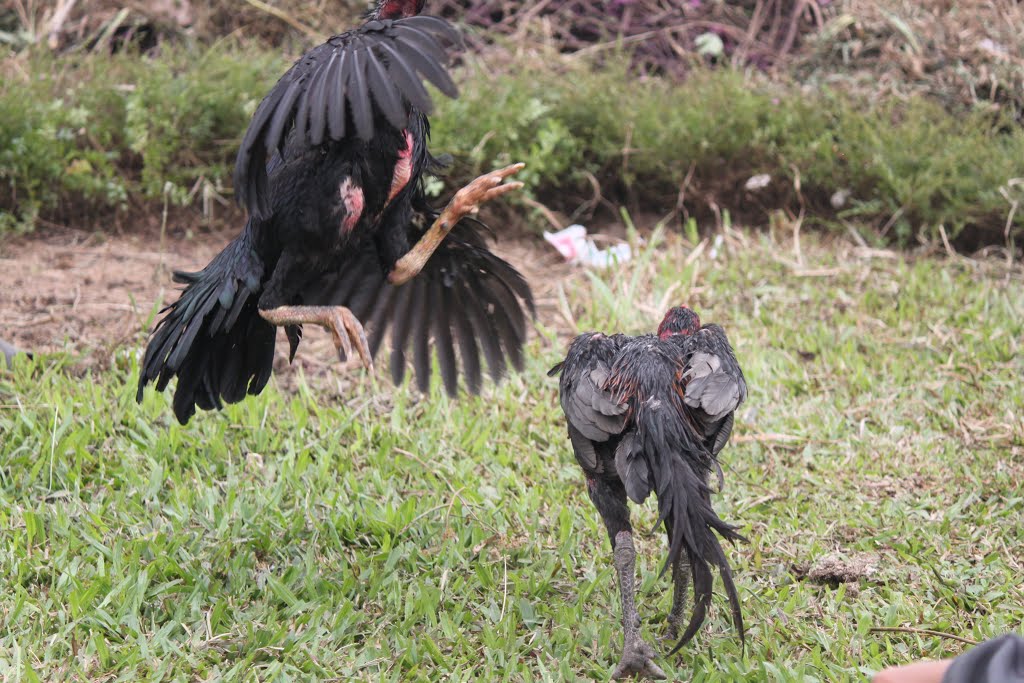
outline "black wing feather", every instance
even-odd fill
[[[275,112],[265,135],[264,146],[267,152],[280,151],[284,144],[285,136],[284,137],[285,127],[291,125],[293,117],[293,111],[295,103],[303,91],[303,79],[299,78],[292,81],[287,88],[276,105]]]
[[[513,367],[518,371],[522,371],[524,364],[522,349],[525,339],[525,320],[523,313],[510,288],[499,279],[494,282],[489,282],[488,286],[479,290],[489,309],[494,326],[503,349]]]
[[[460,288],[455,288],[453,292],[456,309],[452,319],[452,323],[459,348],[459,353],[469,392],[473,394],[478,394],[481,387],[481,366],[477,344],[473,328],[468,316],[464,315],[466,303],[462,299]]]
[[[401,130],[408,124],[408,114],[402,101],[401,94],[387,72],[387,68],[380,59],[370,58],[367,62],[367,77],[370,84],[370,91],[377,108],[394,128]]]
[[[419,15],[405,20],[402,24],[407,27],[413,27],[425,33],[439,36],[448,42],[454,45],[461,45],[461,36],[452,24],[440,17],[429,15]]]
[[[390,361],[392,378],[395,384],[401,384],[404,378],[405,368],[405,351],[409,342],[410,305],[412,301],[413,287],[406,285],[398,288],[395,295],[396,305],[392,318],[393,326],[391,336],[391,354]]]
[[[429,390],[431,369],[430,349],[430,323],[429,318],[434,309],[429,306],[430,301],[430,282],[416,279],[407,284],[415,287],[416,295],[414,300],[413,317],[411,322],[413,351],[413,364],[415,371],[417,386],[420,392],[425,393]]]
[[[628,406],[603,387],[604,382],[595,383],[595,377],[600,378],[603,372],[605,378],[619,348],[620,340],[590,333],[579,336],[572,341],[561,369],[560,390],[560,402],[569,424],[587,439],[596,442],[605,442],[612,436],[622,433],[626,426]]]
[[[402,23],[394,24],[395,33],[431,60],[443,64],[447,57],[444,49],[441,44],[432,33],[411,28]],[[457,42],[459,36],[454,33],[450,36],[456,40],[450,42]]]
[[[387,55],[389,62],[389,71],[396,84],[401,90],[410,103],[417,109],[427,114],[432,113],[433,109],[433,104],[428,92],[422,83],[413,66],[407,61],[407,57],[397,50],[395,46],[385,43],[381,45],[382,51]]]
[[[488,317],[481,304],[479,293],[482,284],[475,278],[473,273],[469,273],[457,282],[456,286],[461,289],[459,298],[464,304],[464,312],[467,316],[486,360],[492,379],[496,382],[500,380],[505,371],[505,360],[493,325],[489,324]]]
[[[431,284],[431,311],[440,311],[440,315],[431,316],[432,327],[438,358],[439,366],[446,392],[452,397],[456,396],[458,387],[457,378],[458,372],[456,358],[451,329],[447,321],[451,318],[451,302],[444,292],[444,287],[440,279],[432,279]]]
[[[310,86],[312,93],[309,102],[307,115],[309,120],[309,140],[311,145],[316,146],[322,143],[327,132],[328,106],[328,94],[330,90],[329,86],[332,70],[338,62],[339,58],[338,53],[332,52],[326,64],[318,72]]]
[[[336,58],[326,76],[325,88],[327,93],[328,123],[328,131],[330,139],[340,140],[345,137],[347,128],[346,95],[344,76],[349,55],[344,50],[333,53]],[[320,141],[324,141],[321,136]]]
[[[457,89],[447,70],[448,55],[441,43],[458,44],[458,34],[447,21],[434,17],[417,16],[394,21],[372,21],[355,30],[335,36],[306,53],[285,73],[260,104],[243,138],[236,161],[234,180],[238,201],[257,216],[266,217],[269,212],[266,162],[275,152],[286,158],[329,141],[339,141],[354,135],[364,140],[372,140],[379,121],[401,130],[407,123],[411,107],[428,114],[434,107],[423,78],[435,85],[446,96],[457,97]]]
[[[396,291],[395,287],[382,287],[369,317],[370,333],[369,343],[371,355],[376,356],[385,336],[389,321],[393,315]]]
[[[313,91],[317,84],[318,78],[323,67],[322,65],[315,68],[308,78],[306,83],[301,86],[301,91],[295,105],[294,128],[294,136],[298,139],[305,139],[307,136],[307,131],[310,118],[310,98]]]
[[[694,425],[699,427],[699,438],[704,441],[711,454],[716,456],[724,447],[731,433],[734,420],[734,412],[746,398],[747,390],[744,376],[723,329],[719,325],[710,324],[703,327],[685,341],[683,349],[685,364],[680,374],[684,395],[684,403]]]
[[[364,140],[371,140],[374,135],[374,123],[371,96],[371,85],[368,81],[366,71],[366,61],[375,59],[369,50],[355,50],[348,63],[349,67],[346,80],[348,99],[357,135]]]

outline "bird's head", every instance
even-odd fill
[[[695,333],[701,325],[698,315],[691,309],[685,306],[678,306],[670,309],[666,314],[659,326],[657,332],[659,338],[663,340],[675,335],[689,336]]]
[[[423,9],[425,4],[425,0],[377,0],[374,10],[371,13],[371,19],[392,20],[404,18],[418,15]]]

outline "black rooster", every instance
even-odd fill
[[[16,355],[23,352],[11,344],[0,339],[0,353],[2,353],[4,357],[6,367],[9,368],[13,367],[13,360]],[[31,359],[32,354],[25,354]]]
[[[711,564],[719,568],[741,640],[744,633],[739,601],[725,554],[714,532],[729,540],[743,540],[734,527],[722,521],[712,509],[708,481],[713,469],[722,475],[716,459],[730,436],[735,410],[746,397],[746,383],[722,327],[711,324],[701,327],[697,314],[685,306],[670,309],[655,334],[636,337],[587,333],[574,338],[564,361],[552,368],[548,375],[560,374],[560,399],[575,457],[585,472],[588,492],[603,519],[611,541],[621,596],[624,634],[624,653],[611,677],[617,679],[636,674],[662,679],[666,675],[654,661],[655,651],[640,637],[640,621],[634,598],[635,553],[626,497],[641,504],[652,491],[658,496],[659,524],[664,520],[670,550],[662,574],[671,566],[675,592],[668,620],[668,639],[675,640],[682,622],[688,583],[692,575],[695,602],[690,620],[673,653],[691,639],[703,622],[712,596],[713,577]]]
[[[444,19],[419,15],[425,0],[379,0],[365,24],[310,50],[289,69],[258,107],[244,137],[234,170],[237,199],[251,212],[243,232],[199,273],[175,273],[175,281],[188,285],[152,333],[141,368],[137,399],[150,381],[162,392],[172,377],[179,377],[172,406],[179,422],[186,423],[198,407],[210,410],[260,392],[271,375],[277,325],[285,328],[293,358],[305,323],[327,327],[343,361],[355,352],[372,372],[372,358],[388,325],[392,325],[393,373],[399,381],[404,370],[404,351],[412,341],[419,384],[425,388],[430,374],[429,337],[433,337],[447,390],[456,392],[455,339],[470,391],[480,388],[480,345],[496,378],[501,374],[507,356],[518,369],[526,333],[525,309],[534,312],[530,289],[517,271],[486,248],[475,220],[462,220],[481,204],[522,185],[504,181],[522,167],[518,164],[481,177],[458,192],[440,215],[428,208],[422,178],[441,167],[427,149],[431,100],[421,80],[427,79],[448,97],[458,93],[446,69],[447,49],[459,36]],[[361,321],[374,324],[368,341]]]

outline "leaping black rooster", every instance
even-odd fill
[[[516,165],[480,177],[458,192],[440,215],[428,207],[422,179],[440,166],[427,149],[431,100],[422,80],[427,79],[448,97],[458,93],[446,69],[447,48],[457,42],[457,32],[443,19],[420,15],[425,0],[379,0],[365,24],[310,50],[290,68],[257,108],[238,153],[234,179],[237,198],[251,213],[243,232],[199,273],[175,273],[175,280],[188,286],[155,328],[142,363],[137,399],[150,381],[162,392],[173,376],[179,378],[172,405],[179,422],[186,423],[198,407],[210,410],[260,392],[271,375],[277,325],[285,328],[293,358],[305,323],[327,327],[343,361],[356,353],[369,370],[387,327],[391,325],[393,376],[401,381],[410,342],[420,388],[428,386],[431,364],[428,342],[432,336],[447,391],[457,391],[456,340],[469,390],[479,390],[481,346],[495,379],[503,372],[506,358],[520,368],[526,332],[525,308],[533,312],[532,294],[521,274],[487,249],[476,222],[468,217],[482,204],[522,185],[505,181],[522,166]],[[373,327],[367,340],[363,321]]]
[[[662,680],[666,675],[654,661],[655,650],[641,639],[639,615],[635,605],[634,575],[635,553],[626,497],[640,504],[654,491],[659,507],[658,525],[664,520],[670,552],[661,573],[672,567],[674,594],[668,621],[668,639],[675,640],[683,620],[687,586],[692,576],[695,602],[690,621],[671,655],[692,638],[703,622],[712,596],[713,577],[711,564],[719,568],[741,640],[744,634],[740,604],[726,557],[715,533],[731,541],[743,539],[732,526],[721,520],[712,508],[708,480],[714,469],[722,480],[717,458],[732,431],[734,412],[746,397],[746,382],[722,327],[711,324],[702,327],[697,314],[683,306],[669,310],[655,334],[636,337],[587,333],[574,338],[565,360],[552,368],[548,375],[560,374],[560,402],[568,423],[568,432],[575,456],[585,473],[588,492],[603,519],[611,541],[621,596],[625,651],[611,677],[617,679],[639,674]]]

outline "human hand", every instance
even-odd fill
[[[951,666],[953,660],[941,660],[939,661],[923,661],[904,666],[889,668],[877,673],[872,680],[872,683],[941,683],[946,670]]]

